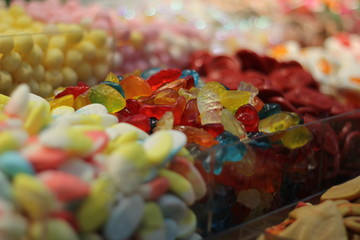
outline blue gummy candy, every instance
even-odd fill
[[[270,116],[281,112],[281,108],[279,104],[269,103],[271,104],[264,104],[263,108],[262,108],[258,114],[260,119],[264,119]]]
[[[198,72],[194,70],[188,69],[186,69],[182,71],[182,76],[181,74],[180,78],[184,78],[186,76],[190,75],[194,78],[194,82],[195,86],[197,86],[199,82],[200,76]]]

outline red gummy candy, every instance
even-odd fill
[[[59,98],[70,94],[74,96],[74,99],[78,96],[85,92],[89,89],[89,85],[88,87],[85,83],[82,82],[80,82],[76,85],[78,86],[72,86],[68,87],[64,90],[56,95],[55,98]]]
[[[130,116],[123,121],[131,124],[141,129],[146,132],[149,132],[150,130],[150,120],[148,116],[144,114],[135,114]]]
[[[247,104],[238,108],[235,114],[236,119],[243,123],[244,126],[247,132],[256,132],[258,131],[259,117],[256,110],[252,105],[248,104]]]
[[[236,57],[242,62],[242,69],[243,71],[254,70],[262,73],[266,73],[266,67],[259,55],[252,51],[248,50],[240,50],[236,53]]]
[[[175,105],[172,110],[174,117],[174,124],[177,125],[180,123],[181,119],[181,117],[185,109],[186,105],[186,101],[185,97],[181,96],[179,96],[175,104]]]
[[[160,119],[167,111],[171,111],[173,110],[173,106],[169,105],[162,105],[146,104],[142,104],[139,110],[139,113],[147,115],[149,117],[154,117],[158,119]]]
[[[179,79],[182,73],[180,69],[164,69],[152,75],[147,81],[153,91],[157,89],[164,84],[171,82],[175,80]]]
[[[224,132],[224,126],[222,124],[218,123],[214,123],[212,124],[206,124],[202,126],[202,128],[215,137],[216,137],[220,134]]]
[[[181,125],[183,125],[197,127],[201,126],[200,115],[197,105],[197,100],[195,99],[191,99],[186,103],[185,108],[180,121]]]

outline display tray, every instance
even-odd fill
[[[288,129],[288,130],[251,139],[231,145],[219,146],[198,153],[198,166],[207,181],[209,191],[207,197],[196,204],[193,208],[198,218],[199,230],[203,237],[215,237],[219,234],[238,226],[247,226],[231,232],[238,234],[243,231],[257,234],[266,227],[272,225],[277,222],[272,221],[264,225],[260,224],[263,218],[258,218],[267,215],[269,220],[274,216],[280,221],[285,218],[288,209],[292,209],[293,205],[300,201],[325,190],[333,185],[338,184],[359,175],[360,171],[359,149],[360,139],[360,110],[354,111]],[[288,147],[284,146],[287,138],[297,139],[299,143],[306,133],[305,127],[311,134],[311,139],[299,147],[292,146],[287,143]],[[248,228],[251,221],[255,227]],[[284,207],[283,215],[279,214]]]

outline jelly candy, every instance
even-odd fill
[[[228,110],[227,109],[223,109],[221,113],[221,122],[224,127],[225,130],[239,137],[239,139],[246,139],[247,137],[247,135],[244,127],[242,123],[236,119],[232,113]]]
[[[153,131],[165,130],[169,130],[173,128],[174,124],[174,115],[171,111],[167,112],[157,121],[156,126]]]
[[[150,77],[146,82],[151,86],[151,88],[153,91],[157,89],[162,85],[167,84],[165,83],[171,82],[177,79],[181,76],[181,71],[178,69],[163,69],[156,73],[151,76]]]
[[[311,133],[306,127],[307,126],[297,126],[295,127],[287,130],[281,139],[282,144],[286,147],[290,149],[295,149],[303,146],[309,142],[312,138],[312,134]]]
[[[92,103],[100,103],[104,105],[108,110],[111,114],[112,113],[122,110],[125,106],[126,103],[124,98],[123,97],[118,91],[111,87],[104,84],[100,84],[90,88],[88,94],[89,94],[89,98]]]
[[[199,82],[200,76],[198,72],[194,70],[190,69],[186,69],[182,71],[180,78],[183,78],[190,75],[191,76],[193,77],[194,81],[194,85],[197,86]]]
[[[157,73],[162,69],[160,68],[151,68],[149,69],[148,69],[142,72],[141,77],[146,80],[150,78],[150,77],[156,73]]]
[[[260,120],[266,118],[270,116],[281,112],[281,108],[279,104],[265,104],[259,113]]]
[[[258,131],[259,117],[255,108],[249,104],[247,104],[240,107],[236,110],[235,117],[238,120],[244,125],[246,131],[249,132],[254,132]]]
[[[89,88],[86,84],[82,82],[78,82],[77,86],[71,86],[66,88],[55,96],[55,98],[59,98],[70,94],[73,95],[74,99],[75,99],[80,95],[86,92]]]
[[[200,114],[197,105],[197,101],[196,99],[192,99],[187,101],[184,111],[182,115],[180,123],[183,125],[197,127],[201,125],[200,120]]]
[[[234,112],[241,106],[246,104],[250,102],[252,94],[249,92],[245,91],[241,91],[237,90],[238,91],[233,91],[229,90],[224,92],[220,95],[220,101],[223,106],[232,112]]]
[[[224,126],[222,124],[218,123],[219,124],[207,124],[202,126],[202,128],[215,137],[217,137],[217,136],[225,131]]]
[[[146,132],[149,132],[150,130],[150,128],[149,117],[143,114],[133,114],[121,120],[121,121],[129,123],[141,129]]]
[[[210,147],[214,145],[218,144],[218,143],[212,135],[205,131],[204,130],[189,126],[177,126],[173,128],[176,130],[178,130],[183,132],[186,134],[188,143],[195,143],[202,146],[206,147]]]
[[[165,105],[174,105],[177,100],[179,96],[179,94],[175,90],[170,88],[166,88],[166,89],[160,91],[156,93],[156,95],[154,99],[154,104]]]
[[[281,131],[285,130],[291,126],[295,125],[299,123],[300,119],[295,113],[285,112],[280,112],[264,119],[260,120],[259,125],[259,130],[262,132],[269,133]]]
[[[124,91],[127,99],[132,98],[136,98],[140,96],[148,96],[152,94],[152,90],[149,84],[140,77],[135,75],[131,75],[120,81],[120,84]]]
[[[49,102],[51,109],[58,108],[56,107],[63,106],[67,106],[72,107],[74,103],[74,96],[70,94],[62,97],[57,98],[49,101]]]
[[[227,90],[220,84],[216,82],[209,82],[201,89],[200,90],[198,94],[197,103],[198,109],[200,113],[201,124],[220,123],[221,121],[221,111],[223,107],[220,101],[220,94],[221,94]]]
[[[123,89],[122,89],[121,85],[120,85],[117,83],[110,81],[102,81],[104,82],[100,82],[100,84],[104,84],[114,88],[115,89],[125,98],[125,94]]]

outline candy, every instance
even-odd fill
[[[0,170],[10,178],[12,178],[18,174],[21,173],[32,175],[34,174],[34,171],[32,167],[26,159],[18,153],[16,152],[12,152],[8,151],[0,156]]]
[[[52,195],[50,191],[36,178],[25,174],[21,173],[14,176],[14,196],[16,201],[23,210],[33,219],[40,219],[46,216],[55,206],[54,195]]]
[[[119,239],[127,239],[139,225],[144,214],[145,214],[146,206],[140,195],[135,194],[130,196],[122,198],[112,211],[108,220],[105,227],[105,235],[108,239],[112,240]]]
[[[0,53],[5,54],[9,53],[14,47],[14,41],[12,37],[8,36],[3,36],[1,37],[0,38]]]
[[[76,234],[75,232],[69,224],[64,221],[57,219],[50,219],[49,221],[43,222],[38,221],[33,224],[30,231],[31,233],[31,237],[34,239],[39,240],[43,237],[50,240],[55,239],[59,239],[63,240],[67,239],[72,240],[77,240],[79,239]]]
[[[104,105],[108,110],[111,113],[116,112],[122,110],[125,106],[125,100],[121,94],[113,88],[109,86],[102,84],[100,84],[89,89],[89,98],[92,103],[100,103]]]
[[[2,69],[8,72],[14,72],[20,67],[22,59],[19,53],[15,52],[11,52],[8,54],[4,55],[1,59],[1,65]]]
[[[185,179],[185,178],[178,174],[165,169],[161,169],[163,170],[160,170],[159,175],[168,179],[170,185],[169,189],[178,195],[189,205],[191,205],[195,200],[194,190],[188,180]]]
[[[164,221],[163,216],[160,209],[157,204],[153,203],[150,202],[145,205],[144,216],[144,217],[141,223],[141,226],[139,230],[140,239],[157,239],[161,240],[161,239],[165,240],[165,232]]]

